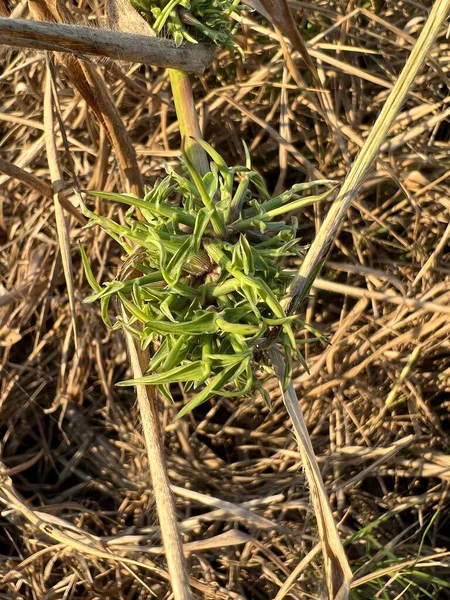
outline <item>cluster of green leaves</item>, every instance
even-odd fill
[[[209,40],[231,50],[236,49],[240,50],[233,38],[236,28],[231,19],[232,13],[248,8],[240,4],[240,0],[130,0],[131,5],[140,12],[157,33],[166,32],[172,36],[177,46],[186,41],[196,43],[201,40]]]
[[[88,281],[95,292],[86,302],[101,301],[103,319],[107,325],[126,329],[145,347],[155,343],[156,349],[144,378],[124,382],[120,385],[154,384],[168,400],[172,401],[170,384],[183,383],[185,391],[199,390],[180,413],[184,414],[215,395],[239,397],[258,389],[268,403],[260,374],[271,367],[265,349],[275,330],[277,341],[285,348],[286,362],[284,385],[289,383],[294,357],[304,362],[295,337],[297,331],[307,329],[316,338],[319,334],[295,315],[286,315],[281,303],[293,276],[282,267],[286,257],[300,257],[303,250],[296,236],[297,222],[294,217],[288,222],[275,218],[325,198],[331,191],[315,196],[302,196],[306,190],[329,182],[324,180],[294,185],[291,189],[272,198],[261,176],[252,169],[248,152],[246,166],[230,168],[216,151],[205,142],[199,141],[211,158],[210,171],[203,177],[194,168],[187,156],[183,157],[181,174],[167,165],[168,175],[141,199],[133,195],[98,192],[92,192],[95,196],[128,205],[125,225],[95,214],[84,205],[83,212],[118,242],[126,253],[128,272],[114,281],[99,285],[95,279],[84,251],[82,255]],[[112,298],[116,298],[123,309],[112,326],[108,308]]]

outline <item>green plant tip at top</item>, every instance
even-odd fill
[[[126,255],[124,266],[116,280],[99,285],[95,279],[84,250],[82,254],[87,278],[95,293],[85,301],[101,301],[103,318],[107,325],[127,329],[145,348],[152,344],[156,348],[144,378],[123,382],[119,385],[153,384],[172,403],[170,384],[177,383],[197,392],[179,414],[184,414],[215,395],[240,397],[258,389],[268,403],[268,396],[263,387],[262,371],[270,369],[267,347],[268,340],[275,338],[285,348],[286,362],[284,385],[290,381],[293,358],[302,360],[295,338],[297,332],[307,329],[318,337],[322,337],[297,317],[285,315],[282,303],[293,276],[282,267],[287,258],[301,258],[304,250],[296,236],[297,226],[295,217],[288,222],[274,219],[320,200],[331,192],[315,196],[303,196],[307,189],[330,182],[324,181],[298,184],[276,197],[271,198],[262,177],[251,166],[230,168],[211,146],[199,140],[211,159],[210,170],[204,177],[197,173],[187,157],[183,157],[181,173],[167,166],[167,177],[160,181],[141,199],[129,194],[91,192],[98,197],[128,205],[125,224],[97,215],[83,205],[83,213],[120,243]],[[117,300],[122,309],[112,325],[109,308],[112,297]]]
[[[236,24],[231,18],[232,13],[236,13],[244,9],[249,9],[236,0],[130,0],[131,5],[138,10],[151,26],[159,34],[167,34],[171,36],[177,46],[186,41],[193,43],[200,41],[211,41],[225,48],[241,51],[233,38],[236,28]]]

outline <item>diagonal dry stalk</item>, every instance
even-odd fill
[[[330,130],[338,143],[342,152],[344,159],[348,161],[348,155],[344,141],[343,135],[336,115],[333,108],[333,103],[329,91],[324,88],[318,71],[312,60],[305,43],[300,34],[291,13],[287,0],[259,0],[254,4],[256,9],[263,14],[268,13],[275,26],[275,30],[279,29],[279,32],[289,40],[293,48],[298,52],[310,73],[313,81],[318,93],[318,111],[323,117],[329,126]],[[303,89],[307,86],[293,62],[281,36],[279,36],[287,66],[297,84]],[[261,3],[264,7],[261,11]]]
[[[349,208],[356,197],[378,153],[420,70],[428,58],[428,54],[450,9],[450,0],[436,0],[422,31],[406,63],[372,129],[367,139],[344,181],[340,191],[302,263],[297,275],[291,286],[286,304],[288,313],[295,311],[299,302],[309,290],[321,261],[323,260],[335,238]]]
[[[51,71],[48,63],[44,97],[44,118],[46,150],[48,163],[52,182],[54,206],[59,248],[68,292],[70,309],[72,318],[72,324],[75,342],[75,346],[78,347],[77,336],[75,298],[72,260],[70,246],[70,224],[65,217],[59,196],[64,187],[63,177],[59,163],[55,135],[55,128],[53,110],[54,110],[53,103],[52,78]]]
[[[280,389],[285,406],[293,425],[295,435],[302,460],[302,464],[308,481],[310,492],[318,527],[324,561],[325,577],[330,599],[335,600],[344,600],[348,597],[352,573],[338,533],[325,487],[322,478],[317,460],[311,442],[306,424],[303,417],[292,382],[284,392],[281,382],[284,368],[284,360],[281,352],[275,346],[270,350],[271,356],[280,385]]]
[[[368,138],[345,180],[340,191],[319,232],[312,244],[291,286],[288,298],[285,302],[286,309],[290,313],[297,309],[300,302],[306,295],[318,271],[319,266],[335,237],[345,216],[367,175],[419,71],[427,59],[429,51],[437,36],[450,8],[450,0],[437,0],[421,33]],[[284,402],[294,426],[294,430],[308,481],[318,524],[325,564],[325,572],[329,596],[334,600],[348,598],[351,580],[351,571],[337,531],[318,465],[303,416],[292,383],[284,393],[281,387]],[[272,348],[271,355],[279,381],[283,370],[283,357],[276,348]]]
[[[155,404],[155,390],[150,386],[140,385],[136,387],[136,392],[144,435],[154,493],[163,542],[174,600],[188,600],[192,599],[186,562],[183,551],[183,547],[176,516],[175,504],[169,481],[159,423],[158,413]],[[140,378],[147,369],[149,361],[147,351],[140,350],[132,336],[127,331],[126,338],[130,362],[134,378]]]
[[[135,387],[144,435],[158,517],[174,600],[192,600],[188,571],[180,531],[178,526],[174,496],[170,486],[159,421],[154,388],[140,385]],[[188,75],[182,71],[170,71],[172,85],[179,95],[173,94],[180,113],[184,108],[178,104],[187,101],[185,109],[189,115],[196,115]],[[126,337],[127,346],[134,379],[140,379],[148,368],[149,360],[149,349],[142,350],[138,347],[131,334],[127,332]],[[127,3],[117,0],[108,0],[108,17],[114,20],[116,27],[133,27],[133,21],[129,19],[130,13],[134,16],[134,9]],[[200,135],[199,123],[194,118],[183,124],[185,130],[181,132],[189,137],[192,151],[200,162],[202,149],[191,138]],[[122,315],[126,320],[126,314],[124,310]]]

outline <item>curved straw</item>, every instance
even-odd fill
[[[346,178],[338,195],[310,248],[291,286],[285,304],[288,314],[294,312],[304,299],[320,269],[321,263],[338,232],[339,228],[371,167],[419,71],[427,59],[428,54],[450,9],[450,0],[437,0],[419,37],[373,128]],[[329,596],[333,600],[344,600],[348,598],[352,574],[342,546],[318,465],[296,394],[292,382],[284,392],[281,383],[284,366],[284,359],[279,349],[275,345],[270,351],[271,356],[278,378],[284,403],[291,419],[309,486],[319,531],[324,559],[325,573]]]
[[[284,357],[278,348],[275,346],[270,349],[270,354],[277,376],[284,404],[292,422],[295,436],[301,457],[303,467],[309,487],[323,553],[325,576],[330,599],[335,600],[347,600],[352,577],[352,573],[336,527],[328,497],[322,478],[320,470],[310,439],[307,428],[292,382],[284,392],[282,382],[284,367]]]

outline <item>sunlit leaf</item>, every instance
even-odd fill
[[[116,384],[123,387],[137,385],[152,385],[165,384],[189,381],[195,381],[207,376],[207,369],[202,361],[197,361],[197,362],[179,366],[163,373],[155,373],[138,379],[128,380]]]
[[[223,369],[219,374],[212,378],[208,384],[186,405],[182,408],[178,414],[178,418],[180,418],[194,409],[214,395],[221,392],[225,385],[232,380],[240,368],[239,364],[235,364]]]

